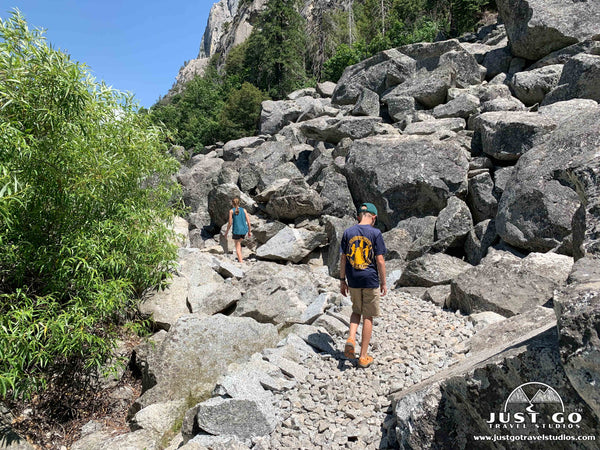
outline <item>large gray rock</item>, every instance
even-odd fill
[[[253,225],[252,233],[255,237],[258,244],[264,244],[273,237],[280,231],[286,227],[284,223],[277,221],[268,222],[262,221],[256,226]]]
[[[417,103],[426,109],[431,109],[445,102],[448,89],[452,86],[452,73],[446,69],[440,69],[431,72],[423,71],[416,74],[414,78],[396,87],[383,97],[383,101],[387,103],[390,98],[407,97],[413,97]]]
[[[473,127],[475,133],[474,140],[480,139],[483,152],[497,159],[505,161],[516,161],[523,154],[531,149],[535,144],[537,139],[553,130],[556,126],[553,120],[536,113],[524,112],[486,112],[473,119]]]
[[[434,254],[428,254],[409,262],[405,268],[398,282],[398,286],[418,286],[429,287],[437,285],[448,284],[456,277],[472,268],[470,264],[455,257],[442,253],[436,253]]]
[[[260,262],[248,271],[243,281],[245,292],[243,296],[238,302],[233,315],[237,316],[250,317],[257,321],[273,323],[298,323],[303,322],[302,318],[308,306],[319,296],[317,279],[305,266],[282,266],[278,264]]]
[[[441,41],[430,43],[423,42],[399,47],[398,50],[417,61],[417,70],[426,70],[430,72],[434,71],[439,68],[449,71],[452,75],[452,84],[460,88],[481,83],[481,72],[476,60],[470,53],[466,51],[456,39]]]
[[[304,323],[302,318],[307,308],[307,304],[303,300],[293,288],[293,284],[289,289],[285,287],[286,283],[268,283],[260,288],[251,288],[242,299],[238,303],[233,315],[240,317],[249,317],[256,321],[264,323],[281,324]]]
[[[339,143],[343,138],[360,139],[372,135],[376,133],[376,126],[383,120],[379,117],[362,117],[346,116],[348,117],[321,118],[305,121],[300,124],[300,131],[308,138],[323,141],[334,144]]]
[[[543,104],[549,104],[561,101],[577,98],[591,99],[596,101],[600,101],[600,56],[594,55],[581,54],[575,56],[566,62],[556,88],[547,94],[544,100]]]
[[[286,227],[280,231],[266,243],[256,249],[256,253],[258,257],[265,259],[277,261],[290,261],[297,263],[318,247],[326,243],[326,235],[322,232],[315,232],[300,228],[294,228]]]
[[[517,73],[511,78],[511,84],[514,90],[516,97],[526,105],[530,106],[543,101],[547,93],[556,87],[562,74],[563,65],[550,65],[536,69]]]
[[[486,68],[486,78],[489,80],[500,74],[509,72],[511,63],[513,56],[510,50],[507,46],[500,46],[487,52],[484,57],[481,65]]]
[[[538,145],[521,157],[512,180],[506,188],[499,203],[496,224],[498,232],[504,241],[516,247],[534,251],[547,251],[560,245],[572,233],[572,220],[582,201],[575,191],[576,184],[569,174],[575,171],[577,166],[584,171],[587,164],[595,158],[600,141],[600,136],[596,131],[600,126],[600,109],[596,108],[578,113],[575,120],[564,123]]]
[[[254,200],[264,203],[268,202],[273,194],[274,194],[278,191],[289,182],[289,178],[282,178],[276,180],[271,184],[254,196]]]
[[[495,227],[495,221],[489,219],[478,223],[469,232],[466,238],[464,249],[467,260],[470,264],[477,265],[486,255],[489,248],[497,242],[498,236]]]
[[[231,201],[236,197],[240,199],[240,206],[244,208],[248,214],[252,214],[256,212],[256,204],[252,198],[244,193],[234,184],[221,184],[210,191],[208,195],[208,209],[212,223],[215,227],[219,228],[224,224],[228,222],[229,212],[232,208]]]
[[[303,88],[296,90],[292,92],[287,95],[287,99],[292,100],[297,100],[304,97],[309,97],[313,98],[317,96],[316,89],[311,87],[307,88]]]
[[[598,54],[598,50],[600,47],[600,43],[597,41],[592,39],[588,39],[553,52],[532,64],[528,69],[532,70],[551,65],[564,64],[574,56],[584,53],[591,54]]]
[[[467,120],[470,116],[479,112],[480,100],[475,96],[471,94],[464,94],[442,105],[436,106],[433,110],[434,117],[439,118],[459,117]]]
[[[382,52],[355,65],[347,67],[341,77],[332,95],[332,103],[341,105],[350,104],[354,104],[362,92],[365,88],[375,92],[381,94],[387,89],[403,82],[411,76],[415,72],[416,63],[413,59],[406,56],[395,49],[391,49]]]
[[[346,178],[335,167],[329,166],[322,170],[318,178],[317,185],[317,189],[323,201],[323,207],[322,214],[342,217],[355,214],[355,206],[348,185]]]
[[[494,181],[493,193],[494,197],[498,200],[500,199],[504,191],[510,182],[515,172],[515,166],[508,166],[506,167],[500,167],[495,169],[493,177]]]
[[[358,98],[355,106],[352,111],[352,114],[356,116],[379,116],[380,110],[380,104],[379,95],[375,92],[369,89],[364,89]]]
[[[72,450],[97,450],[112,449],[135,450],[139,449],[152,450],[158,450],[162,447],[159,444],[161,436],[152,430],[139,429],[135,431],[115,436],[114,433],[107,430],[102,430],[88,434],[71,446]]]
[[[187,298],[188,303],[192,309],[197,308],[197,305],[203,301],[210,294],[223,285],[224,281],[223,277],[214,270],[211,257],[197,249],[179,249],[179,273],[185,276],[189,282],[189,286]]]
[[[460,43],[463,48],[472,55],[474,56],[478,64],[482,64],[487,54],[496,50],[506,47],[508,41],[504,32],[504,36],[498,36],[498,40],[494,39],[493,43],[485,43],[479,39],[474,42],[470,40],[468,42],[462,41]]]
[[[228,364],[244,360],[249,357],[247,349],[251,348],[255,351],[274,346],[278,340],[276,328],[270,324],[261,324],[249,318],[229,317],[219,314],[212,316],[197,314],[191,314],[179,319],[173,326],[166,337],[150,354],[142,369],[146,383],[143,387],[144,392],[132,407],[134,413],[152,404],[181,399],[199,399],[211,393],[219,376],[226,372]]]
[[[395,96],[390,95],[383,97],[383,101],[387,106],[389,115],[394,122],[400,122],[408,116],[415,112],[415,101],[414,97],[410,96],[405,96],[401,95]]]
[[[441,210],[436,221],[435,230],[435,239],[439,242],[438,247],[444,249],[458,247],[462,247],[467,234],[473,226],[473,221],[471,213],[465,202],[456,197],[452,197],[448,199],[446,207]]]
[[[600,184],[598,180],[598,175],[600,172],[600,154],[597,153],[590,158],[586,156],[572,160],[567,170],[570,180],[575,184],[575,188],[582,203],[573,220],[573,249],[574,257],[577,259],[590,255],[600,256],[600,236],[598,232],[600,229]]]
[[[295,100],[283,100],[277,101],[267,100],[262,103],[260,122],[260,131],[264,134],[275,134],[288,124],[296,121],[302,113],[302,108]]]
[[[423,300],[430,302],[442,308],[444,308],[451,291],[450,285],[437,285],[429,288],[425,291],[422,297]]]
[[[234,436],[242,440],[270,434],[275,428],[278,422],[274,408],[268,403],[242,399],[226,399],[215,397],[197,405],[196,423],[200,429],[213,435],[226,436]]]
[[[239,157],[245,148],[254,148],[259,146],[266,141],[264,138],[256,136],[246,137],[240,139],[229,141],[223,146],[223,154],[222,159],[225,161],[233,161]]]
[[[398,257],[403,256],[404,259],[411,260],[419,257],[431,250],[435,241],[435,224],[438,217],[432,216],[426,216],[424,217],[411,217],[399,222],[393,230],[403,230],[411,237],[412,242],[406,253],[400,252],[401,249],[390,249],[390,256],[393,256],[394,252],[398,251]]]
[[[488,171],[486,171],[469,178],[469,183],[467,201],[473,216],[474,222],[478,223],[487,219],[495,218],[497,211],[497,199],[493,196],[494,183]]]
[[[330,99],[323,99],[308,97],[303,97],[296,100],[302,109],[302,113],[296,122],[300,122],[313,119],[324,116],[333,117],[337,116],[340,112],[340,110],[331,106],[331,102]]]
[[[199,312],[202,308],[204,299],[220,288],[223,284],[223,279],[213,268],[210,257],[195,248],[182,248],[178,250],[179,267],[171,282],[164,290],[154,291],[148,294],[140,304],[139,309],[142,314],[152,316],[152,320],[159,329],[169,330],[172,325],[181,317],[192,312]],[[224,308],[211,311],[210,314],[220,311]]]
[[[270,197],[266,207],[266,212],[275,219],[282,219],[293,220],[299,217],[306,216],[316,216],[320,214],[323,208],[323,202],[319,194],[306,183],[303,178],[294,178],[284,184]]]
[[[451,88],[448,92],[448,101],[454,100],[464,95],[469,94],[478,97],[481,103],[501,98],[510,99],[512,96],[511,92],[508,86],[504,84],[493,84],[483,83],[481,84],[473,85],[462,88]]]
[[[239,158],[244,161],[240,170],[239,183],[241,190],[246,193],[254,189],[263,190],[279,179],[286,178],[290,179],[302,176],[301,172],[293,162],[295,155],[294,149],[289,143],[283,142],[267,142],[256,149],[251,155],[246,158]]]
[[[553,103],[554,104],[540,106],[538,110],[540,114],[551,119],[556,123],[558,128],[575,121],[581,115],[600,113],[600,107],[596,101],[589,99],[574,99]]]
[[[543,305],[552,298],[554,289],[560,287],[566,279],[565,270],[556,272],[548,271],[548,267],[559,261],[566,266],[573,261],[565,256],[549,254],[543,256],[535,255],[522,259],[507,252],[494,251],[488,254],[478,265],[468,272],[457,277],[452,282],[452,292],[448,302],[450,308],[457,309],[466,314],[474,312],[491,311],[501,314],[507,317],[522,313],[539,305]]]
[[[405,260],[408,253],[415,239],[413,235],[407,230],[399,226],[398,226],[382,234],[386,247],[387,251],[384,256],[387,261],[396,259],[401,261]]]
[[[407,125],[404,130],[404,134],[411,135],[431,135],[437,133],[442,133],[446,134],[449,132],[457,132],[466,129],[466,123],[464,119],[460,118],[443,118],[441,119],[426,120],[417,122],[413,122]]]
[[[578,259],[568,277],[568,286],[560,291],[555,298],[555,308],[557,316],[560,341],[561,359],[566,372],[574,387],[600,419],[600,397],[595,387],[600,380],[600,240],[598,232],[600,228],[600,191],[598,179],[600,172],[600,156],[597,152],[591,155],[582,155],[571,160],[567,169],[567,174],[576,187],[577,192],[582,203],[573,220],[573,238],[574,256]]]
[[[596,417],[600,418],[600,395],[596,387],[600,380],[600,259],[596,256],[588,256],[577,261],[570,277],[571,283],[555,296],[554,302],[558,323],[560,352],[563,366],[574,387],[595,413]]]
[[[482,103],[480,108],[482,113],[490,112],[509,111],[526,111],[527,109],[523,103],[519,100],[513,97],[509,98],[498,98]]]
[[[147,294],[140,304],[138,308],[141,314],[145,316],[150,316],[152,321],[157,328],[167,330],[182,316],[191,313],[187,305],[189,288],[189,281],[187,277],[182,275],[174,275],[168,286],[165,289],[151,292]]]
[[[340,247],[343,233],[347,228],[356,224],[356,220],[349,217],[340,218],[331,216],[324,216],[322,219],[322,223],[324,224],[329,244],[327,252],[325,264],[327,265],[330,277],[339,278]]]
[[[575,440],[582,435],[597,435],[599,430],[598,421],[571,385],[561,365],[557,342],[556,323],[551,314],[537,310],[527,315],[520,315],[489,326],[483,331],[490,338],[471,345],[472,350],[464,360],[417,385],[393,394],[391,398],[397,424],[396,433],[400,448],[436,448],[432,443],[443,442],[444,448],[501,448],[530,449],[532,440],[541,440],[550,433],[564,434]],[[531,400],[538,390],[547,391],[548,386],[561,397],[562,407],[551,403],[534,403],[533,409],[537,414],[537,425],[532,423],[523,403],[506,403],[517,389]],[[499,440],[491,446],[482,446],[476,435]],[[572,442],[556,441],[552,446],[563,449],[574,448]],[[567,417],[577,412],[582,421],[571,427]],[[596,444],[591,441],[575,448],[593,449]],[[525,423],[517,425],[516,412],[523,413]],[[501,439],[508,439],[510,446],[499,445]],[[565,418],[566,429],[555,422]],[[553,421],[552,415],[557,412],[563,413]],[[499,422],[501,412],[504,420]]]
[[[208,193],[219,184],[219,176],[223,167],[223,160],[209,155],[197,155],[189,162],[190,168],[185,168],[180,171],[177,176],[177,180],[182,186],[182,195],[185,205],[190,209],[189,222],[199,228],[209,225],[210,219],[208,212]]]
[[[326,82],[317,83],[317,85],[316,89],[317,93],[323,97],[332,97],[334,91],[336,86],[336,84],[330,81],[324,81]]]
[[[550,279],[559,286],[564,285],[566,282],[573,267],[574,259],[568,256],[550,252],[546,253],[531,252],[521,260],[521,266],[525,271],[538,274]]]
[[[345,173],[351,193],[357,203],[368,202],[374,203],[378,209],[378,218],[387,229],[391,229],[401,220],[412,216],[435,215],[445,207],[449,197],[466,191],[467,183],[468,160],[460,146],[453,142],[433,140],[414,136],[391,137],[379,136],[355,141],[349,150],[345,166]]]
[[[537,60],[554,51],[586,39],[590,38],[598,33],[598,24],[600,20],[600,3],[593,1],[534,0],[498,0],[497,4],[500,15],[504,22],[513,54],[529,60]]]
[[[136,413],[130,422],[130,427],[133,431],[142,429],[154,432],[160,437],[175,427],[175,423],[179,421],[185,410],[185,401],[181,399],[175,401],[165,402],[153,404],[146,407]]]
[[[284,380],[280,369],[275,365],[263,360],[263,355],[260,353],[254,353],[249,361],[241,364],[233,363],[229,365],[227,374],[219,378],[217,385],[213,393],[214,395],[225,396],[237,399],[241,399],[256,400],[262,402],[272,402],[273,398],[272,391],[281,391],[293,388],[296,382]],[[182,430],[183,433],[188,434],[188,430]],[[273,349],[266,349],[269,351],[275,350]]]
[[[199,289],[197,293],[189,302],[189,307],[193,313],[199,313],[209,315],[213,315],[219,313],[223,313],[233,307],[242,297],[242,293],[239,287],[235,286],[230,283],[206,283],[202,293]]]

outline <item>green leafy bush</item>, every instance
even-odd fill
[[[132,98],[94,81],[84,65],[71,61],[69,56],[48,46],[40,30],[30,30],[21,14],[17,12],[0,22],[0,241],[0,396],[26,396],[66,371],[92,371],[103,363],[112,350],[117,327],[134,315],[136,298],[147,288],[163,284],[177,257],[168,223],[174,214],[172,204],[179,190],[171,178],[178,164],[168,156],[163,130],[153,125],[146,114],[138,114]]]
[[[223,141],[254,135],[258,129],[258,120],[260,116],[262,102],[268,99],[268,96],[255,86],[245,81],[240,88],[232,91],[229,95],[221,113],[219,124]]]
[[[245,64],[248,43],[233,47],[224,63],[224,70],[221,75],[216,67],[218,56],[213,59],[202,76],[197,76],[183,86],[182,92],[159,102],[151,108],[150,117],[157,123],[162,123],[172,131],[172,137],[175,143],[189,149],[193,148],[197,149],[219,142],[256,134],[260,112],[261,102],[269,98],[268,95],[247,81],[250,70]]]
[[[451,4],[451,8],[450,12],[451,16],[451,30],[453,34],[457,35],[474,30],[480,18],[480,12],[491,3],[489,0],[454,0]]]
[[[361,48],[361,43],[350,46],[342,44],[336,49],[336,53],[324,63],[323,70],[323,75],[325,79],[337,82],[343,73],[346,67],[356,64],[365,58],[365,52]]]
[[[214,143],[219,137],[219,116],[224,104],[225,94],[222,79],[217,75],[215,67],[208,67],[206,76],[197,76],[187,83],[182,92],[173,96],[170,100],[157,104],[151,109],[153,118],[156,123],[162,123],[174,132],[174,138],[177,144],[182,145],[186,148],[200,148],[205,145]]]

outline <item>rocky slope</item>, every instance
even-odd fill
[[[597,2],[540,2],[532,0],[497,0],[505,25],[490,26],[462,39],[390,49],[347,69],[337,85],[327,83],[291,94],[288,100],[263,103],[260,134],[211,148],[185,162],[178,176],[190,214],[181,226],[180,266],[169,289],[149,295],[140,310],[151,315],[159,332],[136,350],[133,359],[143,376],[143,393],[130,408],[131,433],[115,436],[108,429],[89,432],[73,449],[138,448],[478,448],[480,436],[489,438],[489,448],[542,448],[530,440],[553,440],[552,448],[597,448],[597,443],[580,437],[600,437],[600,400],[596,386],[600,379],[600,251],[599,242],[600,105],[598,21],[578,21],[579,16],[595,17],[600,10]],[[355,206],[366,200],[376,204],[387,248],[389,294],[383,301],[383,315],[375,323],[372,352],[377,363],[365,371],[341,355],[350,312],[349,301],[338,294],[338,249],[342,230],[354,222]],[[238,196],[252,217],[253,237],[245,242],[248,261],[242,267],[231,261],[231,242],[220,237],[232,196]]]

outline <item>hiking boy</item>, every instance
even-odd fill
[[[350,320],[349,335],[343,354],[348,358],[355,358],[355,337],[362,316],[363,320],[361,349],[358,366],[364,368],[368,367],[373,363],[373,358],[367,354],[373,326],[373,317],[380,316],[379,298],[387,293],[384,255],[386,250],[381,231],[374,227],[377,215],[377,208],[371,203],[363,203],[358,210],[358,224],[346,229],[341,240],[340,277],[340,288],[342,295],[346,297],[349,291],[352,302],[352,312]]]

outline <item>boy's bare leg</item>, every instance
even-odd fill
[[[349,337],[348,339],[355,340],[355,338],[361,318],[361,315],[356,313],[352,313],[350,318]]]
[[[367,356],[368,349],[372,333],[373,325],[373,317],[364,317],[363,321],[362,336],[361,348],[360,357],[362,358]]]

